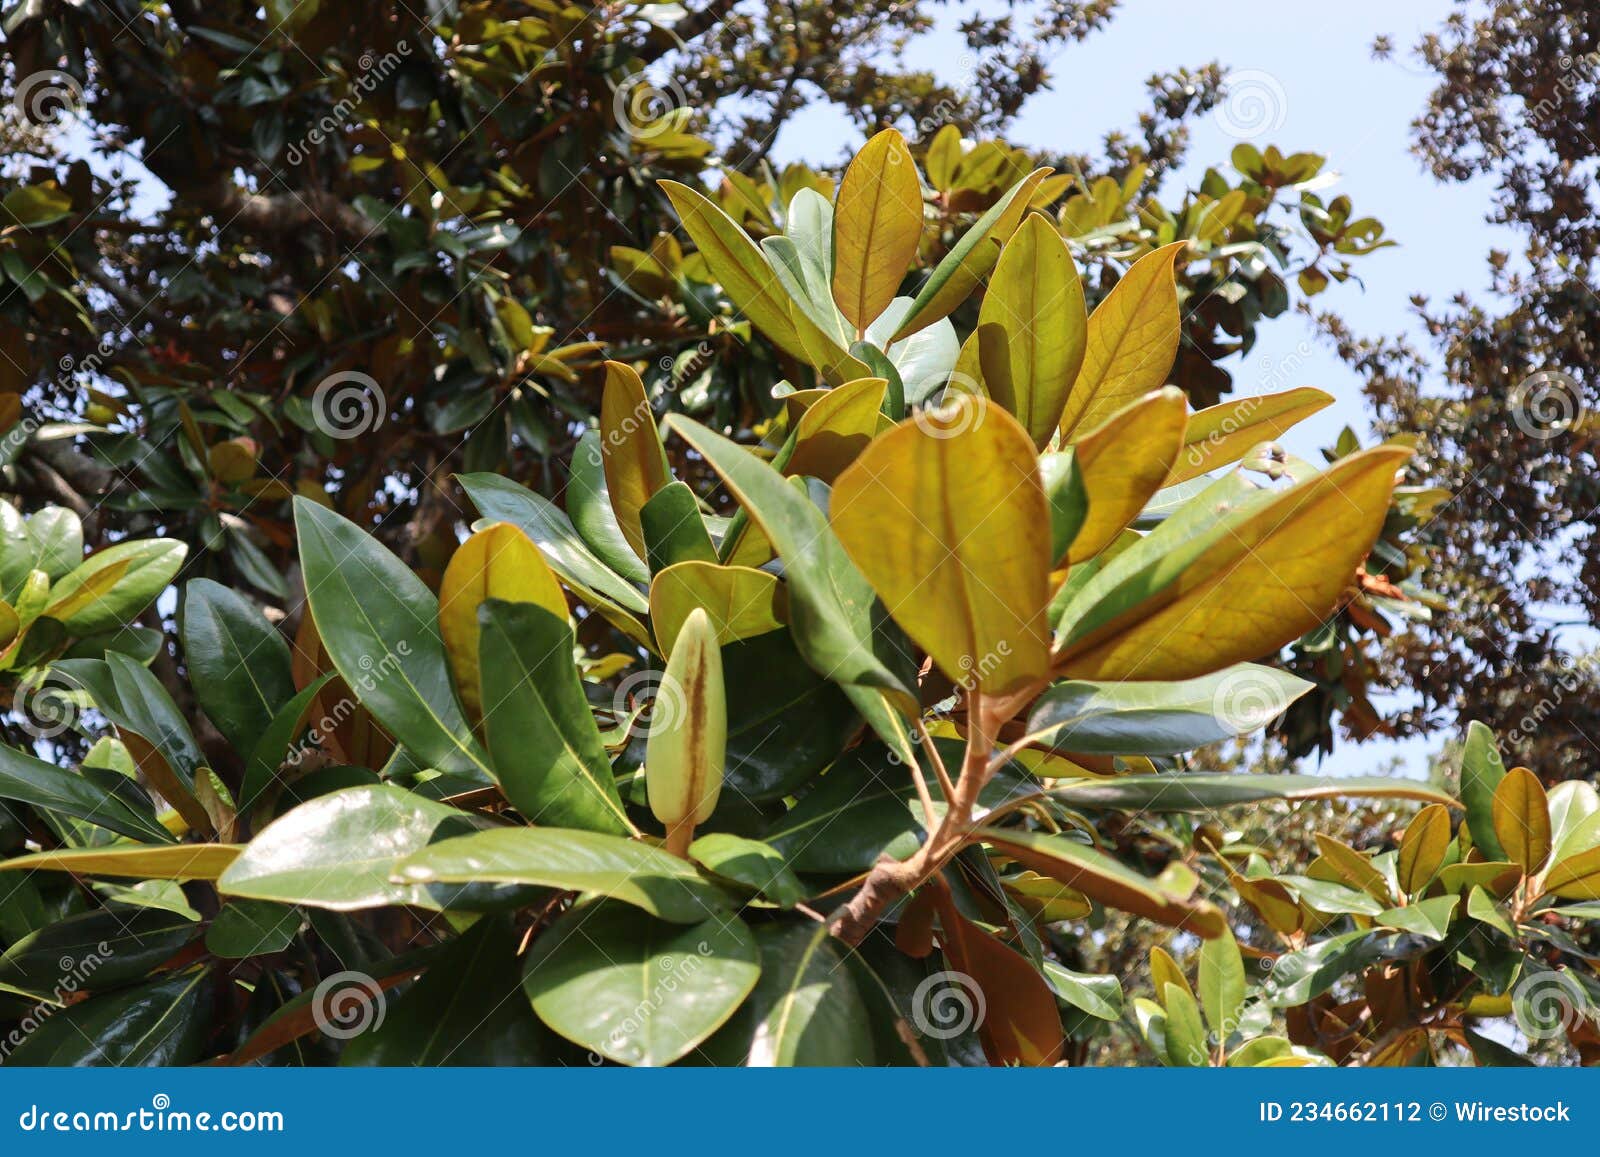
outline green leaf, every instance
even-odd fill
[[[693,561],[716,563],[716,553],[692,490],[685,483],[673,481],[659,489],[643,506],[639,513],[648,565],[651,572],[657,574],[674,564]]]
[[[600,563],[625,579],[641,584],[649,582],[650,574],[623,534],[611,502],[604,471],[600,432],[590,429],[582,435],[573,453],[570,478],[566,492],[566,507],[573,526]]]
[[[1385,909],[1372,918],[1381,926],[1414,933],[1436,941],[1444,940],[1449,931],[1450,922],[1460,898],[1453,895],[1430,898],[1404,907]]]
[[[11,1066],[100,1066],[113,1067],[190,1065],[203,1057],[209,1035],[214,998],[207,969],[199,968],[170,975],[143,986],[93,998],[52,1015],[11,1053],[6,1063]]]
[[[546,499],[509,480],[494,474],[480,473],[455,476],[479,511],[487,519],[509,522],[523,530],[541,550],[553,570],[585,599],[595,596],[639,615],[648,611],[645,596],[599,560],[580,537],[565,513]]]
[[[248,757],[238,801],[238,811],[245,815],[278,779],[279,770],[286,760],[299,762],[294,746],[321,691],[337,675],[329,672],[314,680],[290,699],[274,716]]]
[[[250,754],[270,725],[274,715],[295,696],[289,648],[281,633],[248,600],[218,583],[200,577],[186,584],[181,619],[181,633],[190,686],[206,715],[239,754]]]
[[[790,908],[807,896],[807,890],[789,868],[782,854],[766,843],[727,833],[718,832],[700,836],[689,846],[689,856],[717,876],[748,888],[781,907]]]
[[[1274,668],[1244,662],[1207,676],[1182,681],[1114,682],[1074,681],[1055,684],[1036,700],[1028,720],[1028,731],[1043,733],[1041,741],[1055,750],[1088,754],[1145,755],[1176,754],[1259,730],[1281,715],[1291,704],[1312,689],[1314,684]]]
[[[1246,995],[1245,967],[1240,949],[1230,930],[1225,930],[1222,935],[1202,942],[1199,950],[1198,985],[1200,999],[1208,1022],[1220,1040],[1224,1041],[1239,1028],[1239,1018]]]
[[[425,848],[435,828],[446,819],[463,814],[456,809],[390,785],[350,787],[316,798],[291,810],[261,831],[217,882],[221,894],[343,911],[399,904],[435,908],[425,887],[391,881],[397,866],[407,855]]]
[[[0,958],[0,983],[57,1000],[57,989],[95,991],[115,987],[141,977],[171,957],[200,934],[196,923],[172,912],[155,908],[115,906],[64,918],[16,941]]]
[[[102,572],[111,568],[126,567],[110,588],[62,619],[63,625],[73,634],[84,635],[115,629],[144,610],[169,584],[181,567],[188,548],[184,543],[172,539],[156,538],[121,542],[98,551],[56,582],[50,591],[52,604],[57,604],[69,598]]]
[[[873,589],[847,555],[819,509],[786,483],[781,474],[735,443],[681,415],[672,416],[673,427],[703,455],[770,540],[784,562],[789,598],[790,624],[797,646],[812,668],[836,682],[866,686],[887,691],[908,710],[916,709],[915,689],[874,650],[879,631],[876,620]]]
[[[1479,721],[1469,722],[1461,757],[1460,792],[1474,846],[1481,850],[1485,859],[1492,862],[1505,861],[1509,859],[1495,832],[1493,821],[1493,802],[1495,791],[1506,772],[1490,729]]]
[[[788,630],[778,630],[723,645],[722,658],[727,696],[728,734],[724,783],[727,790],[754,801],[776,800],[797,790],[835,760],[860,726],[860,718],[840,688],[805,664]]]
[[[438,602],[422,581],[363,529],[312,501],[296,498],[295,511],[308,602],[321,639],[340,676],[370,712],[402,744],[435,770],[489,780],[488,764],[458,704],[438,626]]]
[[[574,908],[537,939],[526,960],[523,985],[536,1013],[545,1024],[566,1038],[606,1058],[628,1065],[667,1065],[685,1056],[728,1020],[757,983],[761,969],[756,941],[741,921],[715,917],[690,926],[664,923],[622,904],[603,903]]]
[[[495,829],[441,841],[411,855],[397,866],[398,878],[415,883],[499,883],[534,885],[588,893],[597,893],[633,905],[663,919],[678,923],[695,923],[729,906],[719,890],[681,859],[651,845],[601,833],[542,827]]]
[[[47,507],[29,516],[26,524],[34,555],[28,569],[39,569],[45,572],[54,583],[84,562],[84,543],[82,522],[73,511],[60,507]]]
[[[1189,992],[1175,984],[1167,983],[1163,993],[1163,1003],[1167,1013],[1165,1031],[1167,1057],[1170,1064],[1179,1067],[1207,1067],[1209,1059],[1206,1032],[1196,1000]]]
[[[205,947],[214,955],[230,959],[243,959],[253,956],[284,951],[290,944],[304,922],[302,915],[295,907],[259,900],[237,900],[225,904],[207,930]]]
[[[756,930],[755,939],[760,952],[760,980],[733,1018],[705,1046],[704,1052],[715,1064],[754,1067],[871,1066],[877,1063],[867,1007],[845,962],[845,954],[823,924],[766,924]]]
[[[1100,1020],[1117,1021],[1123,1016],[1124,996],[1121,984],[1116,976],[1076,972],[1047,959],[1043,966],[1044,976],[1058,998],[1067,1004]]]
[[[1366,777],[1176,773],[1068,781],[1050,789],[1049,795],[1077,808],[1114,808],[1135,811],[1166,812],[1206,811],[1270,800],[1295,800],[1351,798],[1399,798],[1458,806],[1450,797],[1425,782],[1378,776]]]
[[[159,843],[175,843],[173,836],[151,816],[141,814],[115,795],[84,777],[8,747],[0,746],[0,798],[59,813],[135,839]]]
[[[532,1065],[551,1062],[551,1039],[518,990],[520,982],[516,939],[506,917],[486,916],[448,946],[433,961],[419,981],[386,1006],[384,1018],[345,1046],[340,1058],[341,1065],[408,1066],[418,1067]]]
[[[532,823],[622,834],[633,830],[621,801],[602,740],[590,710],[572,657],[574,642],[568,623],[537,604],[488,601],[479,608],[481,673],[484,691],[486,738],[495,775],[510,802]]]

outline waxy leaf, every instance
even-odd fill
[[[1207,674],[1230,664],[1269,654],[1320,623],[1345,590],[1384,524],[1397,471],[1411,451],[1386,445],[1345,457],[1327,470],[1267,500],[1247,503],[1206,529],[1182,539],[1183,528],[1173,520],[1104,566],[1077,594],[1067,614],[1080,605],[1087,609],[1069,620],[1065,644],[1058,652],[1057,671],[1072,677],[1094,679],[1178,679]]]
[[[661,1066],[682,1058],[725,1023],[754,988],[761,972],[760,954],[749,930],[740,921],[715,917],[689,927],[657,921],[623,904],[602,903],[572,909],[536,940],[526,959],[522,984],[537,1016],[555,1032],[606,1058],[628,1065]]]
[[[794,447],[779,464],[786,475],[810,475],[832,485],[840,472],[856,458],[878,432],[887,383],[883,378],[863,378],[828,391],[802,414],[793,433]]]
[[[649,573],[623,533],[611,500],[605,474],[600,431],[592,429],[585,431],[573,453],[570,476],[565,496],[566,509],[576,530],[586,545],[604,565],[629,581],[643,584],[649,581]]]
[[[1089,317],[1083,366],[1070,392],[1059,424],[1064,443],[1072,442],[1077,431],[1094,429],[1129,401],[1164,385],[1178,349],[1180,322],[1173,266],[1188,243],[1181,240],[1145,255],[1134,264]]]
[[[608,896],[674,923],[696,923],[726,909],[728,904],[718,889],[683,860],[649,844],[600,833],[541,827],[494,829],[439,841],[402,861],[395,870],[398,878],[415,883],[496,883],[532,885]]]
[[[832,295],[841,313],[860,334],[889,305],[917,252],[923,228],[923,204],[920,181],[908,146],[898,131],[886,128],[868,141],[852,160],[841,181],[834,212]]]
[[[640,512],[653,495],[672,480],[650,402],[638,373],[626,364],[608,360],[600,411],[600,442],[604,473],[610,500],[623,536],[641,559],[646,557]]]
[[[184,881],[217,879],[243,849],[237,844],[184,844],[153,846],[111,846],[93,849],[47,851],[0,861],[0,872],[41,870],[69,872],[79,875]]]
[[[1496,790],[1506,773],[1491,730],[1481,722],[1472,721],[1468,725],[1461,756],[1460,773],[1460,791],[1473,844],[1482,851],[1485,859],[1494,862],[1508,861],[1509,857],[1496,836],[1493,819],[1493,802]]]
[[[209,970],[197,968],[167,975],[142,986],[99,996],[75,1005],[48,1018],[7,1057],[8,1066],[98,1066],[113,1067],[190,1065],[205,1056],[214,1002]]]
[[[81,775],[0,744],[0,800],[10,800],[75,818],[134,839],[172,844],[173,836],[150,815],[142,814],[109,790]]]
[[[1549,859],[1552,847],[1550,819],[1546,793],[1538,778],[1526,768],[1514,768],[1508,771],[1495,790],[1492,805],[1492,819],[1495,833],[1508,858],[1529,875],[1536,873]]]
[[[1239,1020],[1246,994],[1245,966],[1239,947],[1231,931],[1225,928],[1221,935],[1202,942],[1199,951],[1198,982],[1200,1000],[1208,1023],[1222,1041],[1239,1029]]]
[[[1208,902],[1166,887],[1162,881],[1146,878],[1096,850],[1067,837],[1031,832],[985,827],[974,832],[975,837],[1028,868],[1058,880],[1109,907],[1120,909],[1165,925],[1190,931],[1206,939],[1221,935],[1227,925],[1222,913]]]
[[[53,608],[59,608],[70,601],[79,589],[92,585],[102,571],[116,569],[118,573],[114,582],[83,606],[74,604],[70,612],[55,610],[48,612],[74,634],[87,635],[116,629],[143,610],[169,585],[180,569],[188,549],[184,543],[172,539],[154,538],[120,542],[98,551],[56,582],[50,592]]]
[[[669,655],[688,615],[698,608],[708,615],[722,645],[782,628],[787,617],[786,592],[777,577],[767,572],[748,567],[691,561],[670,566],[655,576],[650,589],[650,620],[661,653]]]
[[[438,601],[417,576],[364,530],[314,502],[296,497],[295,513],[308,602],[320,637],[340,676],[377,720],[430,768],[488,780],[488,764],[455,697],[449,663],[438,629]]]
[[[875,440],[839,479],[831,501],[831,524],[851,556],[879,593],[892,616],[952,680],[996,695],[1014,691],[1043,675],[1046,667],[1049,552],[1049,521],[1032,441],[1015,419],[985,399],[965,398],[956,405],[901,424]]]
[[[974,334],[984,384],[990,397],[1018,419],[1040,450],[1054,437],[1072,385],[1084,360],[1087,320],[1083,290],[1065,241],[1046,216],[1033,215],[1024,220],[1003,248],[985,293]]]
[[[566,620],[533,603],[509,603],[491,600],[479,607],[485,734],[495,776],[510,803],[531,823],[622,834],[633,831],[619,795],[606,752],[572,658],[575,638]]]
[[[1056,750],[1072,753],[1120,755],[1172,755],[1260,730],[1281,715],[1291,704],[1313,688],[1312,683],[1282,671],[1254,664],[1239,664],[1211,675],[1177,682],[1100,682],[1074,681],[1055,684],[1035,701],[1028,720],[1028,732],[1044,732],[1039,741]]]
[[[1409,799],[1460,806],[1427,782],[1388,777],[1173,773],[1156,775],[1133,775],[1067,781],[1051,788],[1049,794],[1076,808],[1119,808],[1134,811],[1164,812],[1207,811],[1269,800],[1301,800],[1351,798]]]
[[[1274,439],[1303,420],[1332,404],[1333,396],[1312,387],[1301,387],[1287,391],[1224,402],[1190,415],[1184,438],[1184,445],[1163,485],[1172,486],[1238,460],[1260,443]]]
[[[1070,565],[1098,555],[1136,518],[1163,482],[1181,446],[1187,419],[1186,395],[1174,387],[1167,387],[1130,403],[1076,443],[1073,452],[1088,500],[1087,513],[1067,552],[1066,561]]]
[[[461,702],[470,720],[480,721],[485,713],[479,666],[479,608],[488,600],[538,605],[565,623],[567,604],[561,587],[536,546],[522,531],[510,523],[497,523],[475,532],[456,550],[444,572],[439,591],[439,630]]]
[[[1401,890],[1407,895],[1418,895],[1433,878],[1445,861],[1452,836],[1448,808],[1435,803],[1423,809],[1413,818],[1401,840],[1397,862],[1397,877]]]
[[[693,491],[683,482],[670,482],[655,493],[640,511],[641,530],[645,541],[645,556],[651,573],[657,573],[677,563],[695,561],[716,563],[717,555]]]
[[[270,725],[273,717],[295,694],[288,644],[280,632],[246,599],[218,583],[201,578],[186,583],[180,624],[184,653],[194,694],[207,716],[238,753],[250,753]]]
[[[463,814],[456,809],[390,785],[350,787],[316,798],[293,809],[262,830],[217,881],[222,894],[341,911],[400,904],[436,908],[424,887],[390,881],[399,860],[425,847],[440,822]]]

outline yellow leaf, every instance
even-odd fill
[[[1082,287],[1067,245],[1045,216],[1033,215],[1024,220],[1002,250],[983,300],[975,333],[983,379],[989,396],[1018,418],[1040,450],[1050,442],[1084,358],[1087,320]]]
[[[1230,401],[1197,412],[1189,417],[1183,450],[1164,483],[1170,486],[1199,476],[1215,468],[1238,460],[1257,444],[1274,439],[1307,417],[1320,411],[1333,402],[1332,395],[1311,387],[1301,387],[1279,393]]]
[[[1182,444],[1187,417],[1187,402],[1183,391],[1168,386],[1126,406],[1076,443],[1074,451],[1089,503],[1085,519],[1065,556],[1069,565],[1095,556],[1113,541],[1140,512],[1165,479]]]
[[[91,574],[79,585],[69,593],[44,609],[41,615],[64,623],[89,608],[98,604],[120,581],[131,565],[131,560],[123,559],[114,562]]]
[[[1071,627],[1057,662],[1057,673],[1073,678],[1167,680],[1195,677],[1270,654],[1322,622],[1341,597],[1383,526],[1397,470],[1411,454],[1410,449],[1385,445],[1354,454],[1259,506],[1246,507],[1238,520],[1225,520],[1214,533],[1198,535],[1128,576],[1122,566],[1137,555],[1127,550],[1087,583],[1097,598]]]
[[[187,844],[183,845],[114,845],[96,849],[48,851],[0,861],[0,871],[33,870],[63,871],[82,875],[183,881],[192,880],[216,880],[240,853],[242,846],[227,844]]]
[[[930,186],[941,192],[948,191],[952,184],[956,167],[962,156],[960,131],[955,125],[946,124],[934,136],[927,149],[925,160],[925,169]]]
[[[1059,424],[1064,442],[1071,442],[1075,430],[1094,428],[1133,398],[1163,386],[1178,349],[1180,322],[1173,266],[1188,242],[1179,241],[1147,254],[1134,264],[1090,316],[1087,325],[1087,342],[1081,371],[1072,386]]]
[[[831,500],[831,523],[845,547],[896,620],[952,680],[993,696],[1013,691],[1042,676],[1046,667],[1050,525],[1032,441],[1013,417],[984,399],[962,398],[957,405],[923,413],[882,435],[838,478]]]
[[[719,645],[764,634],[783,626],[787,621],[786,592],[781,582],[772,574],[749,567],[717,564],[694,560],[668,566],[653,578],[650,589],[650,617],[661,653],[669,655],[686,619],[697,609],[707,614],[715,629]]]
[[[1338,879],[1351,887],[1365,892],[1386,903],[1391,900],[1388,884],[1382,873],[1373,865],[1370,859],[1348,845],[1321,833],[1315,834],[1321,859]]]
[[[672,480],[650,402],[638,373],[623,363],[608,360],[600,413],[600,440],[604,472],[610,499],[622,534],[642,561],[647,555],[640,513],[646,502]]]
[[[805,352],[805,360],[819,371],[824,381],[835,387],[847,381],[868,376],[871,371],[865,364],[852,355],[813,320],[802,303],[791,300],[789,308],[792,322],[799,341]]]
[[[795,427],[795,448],[782,470],[787,475],[808,475],[832,484],[842,470],[855,460],[877,432],[887,381],[881,378],[864,378],[827,391],[801,415]]]
[[[508,523],[496,523],[473,534],[454,553],[442,576],[439,605],[439,628],[463,706],[474,724],[482,718],[478,609],[486,599],[533,603],[564,619],[567,614],[567,602],[560,586],[536,545],[518,528]]]
[[[1001,247],[1018,227],[1034,193],[1053,170],[1040,167],[1018,182],[967,231],[935,269],[917,295],[903,322],[889,341],[896,343],[947,316],[964,302],[997,261]]]
[[[697,245],[708,269],[736,306],[782,351],[803,361],[808,359],[790,320],[788,300],[761,251],[731,218],[701,193],[677,182],[662,180],[660,184],[683,223],[686,232]]]
[[[1520,866],[1530,876],[1539,870],[1549,858],[1552,848],[1551,828],[1547,796],[1537,777],[1529,769],[1520,767],[1509,770],[1495,790],[1492,802],[1492,821],[1495,833],[1510,860]]]
[[[1194,992],[1182,970],[1168,951],[1159,946],[1152,946],[1150,950],[1150,970],[1153,987],[1157,994],[1164,994],[1167,985],[1172,984],[1194,998]]]
[[[1550,870],[1544,882],[1543,892],[1565,899],[1600,900],[1600,847],[1595,847],[1561,861]]]
[[[702,608],[689,613],[678,635],[658,692],[647,739],[644,774],[651,813],[667,828],[667,849],[684,856],[696,825],[708,822],[717,804],[723,780],[727,731],[726,708],[721,655],[710,619]]]
[[[839,189],[834,218],[834,264],[831,293],[842,314],[861,335],[892,301],[917,251],[923,227],[923,199],[915,165],[904,138],[895,130],[887,128],[870,139],[848,166]]]
[[[1448,809],[1438,803],[1422,809],[1408,826],[1400,844],[1397,867],[1397,876],[1401,890],[1407,895],[1416,895],[1430,882],[1445,860],[1451,837],[1451,827]]]

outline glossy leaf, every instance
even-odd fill
[[[84,777],[0,744],[0,798],[59,813],[135,839],[160,843],[173,843],[173,836],[151,816],[141,814],[107,790]]]
[[[1531,876],[1549,860],[1552,845],[1549,809],[1545,790],[1536,776],[1526,768],[1514,768],[1508,771],[1495,790],[1492,803],[1492,820],[1495,833],[1508,858]]]
[[[832,485],[840,472],[855,460],[876,434],[881,421],[887,383],[881,378],[863,378],[828,391],[804,412],[795,424],[793,449],[780,464],[785,475],[810,475]]]
[[[213,1002],[206,969],[192,969],[162,977],[142,986],[99,996],[51,1016],[6,1058],[12,1066],[99,1066],[112,1067],[189,1065],[203,1057],[210,1028]]]
[[[672,481],[656,492],[639,513],[647,564],[652,573],[657,573],[677,563],[696,561],[715,564],[717,556],[693,491],[684,483]]]
[[[566,511],[583,542],[602,564],[628,581],[642,584],[649,581],[649,573],[623,533],[611,500],[604,470],[604,460],[600,431],[591,429],[584,432],[573,452],[570,477],[565,495]]]
[[[1109,545],[1139,514],[1160,487],[1180,449],[1187,419],[1187,402],[1182,391],[1170,386],[1130,402],[1077,442],[1073,451],[1089,505],[1081,527],[1071,541],[1066,560],[1069,565],[1096,556]]]
[[[1333,396],[1309,386],[1286,391],[1223,402],[1199,411],[1189,417],[1183,447],[1163,485],[1172,486],[1238,460],[1258,444],[1275,439],[1290,428],[1333,403]]]
[[[153,846],[113,846],[91,849],[46,851],[0,861],[0,871],[62,871],[79,875],[184,881],[193,880],[216,880],[240,853],[240,846],[229,844],[185,844]]]
[[[207,716],[237,752],[252,752],[276,714],[295,694],[287,641],[256,607],[240,595],[211,580],[200,578],[186,584],[181,621],[184,655],[196,699]]]
[[[952,680],[996,695],[1015,691],[1043,674],[1046,666],[1049,551],[1049,523],[1032,441],[1012,417],[984,399],[966,399],[960,405],[901,424],[875,440],[839,479],[831,500],[831,525],[896,620]],[[982,472],[971,469],[976,460],[986,464]]]
[[[84,635],[116,629],[143,610],[169,585],[180,569],[188,549],[184,543],[172,539],[154,538],[120,542],[97,552],[55,583],[51,590],[52,604],[58,607],[72,598],[75,592],[94,583],[95,577],[103,571],[117,569],[118,576],[108,589],[100,592],[86,605],[53,615],[73,634]]]
[[[1408,895],[1419,894],[1444,864],[1452,836],[1448,809],[1437,803],[1420,810],[1409,824],[1401,841],[1397,863],[1397,876],[1401,890]]]
[[[1473,842],[1488,861],[1505,861],[1509,859],[1496,834],[1493,818],[1493,802],[1496,790],[1506,773],[1492,733],[1488,727],[1476,720],[1468,724],[1461,755],[1460,774],[1460,792]]]
[[[672,480],[649,399],[638,373],[626,364],[608,360],[600,411],[600,443],[604,473],[612,507],[622,534],[638,556],[645,559],[645,539],[640,520],[641,511],[649,499]]]
[[[696,609],[703,611],[713,624],[719,643],[724,645],[782,628],[787,618],[786,590],[775,575],[749,567],[725,566],[703,561],[686,561],[669,567],[657,573],[650,587],[650,617],[657,644],[669,656],[686,619]]]
[[[923,204],[920,181],[908,147],[898,131],[886,128],[870,139],[854,157],[841,180],[834,212],[832,296],[842,314],[860,333],[889,305],[917,252],[923,229]]]
[[[1156,775],[1133,775],[1068,781],[1050,789],[1050,794],[1075,807],[1161,812],[1204,811],[1271,800],[1301,800],[1349,798],[1409,799],[1459,806],[1445,794],[1425,782],[1393,777],[1329,776],[1179,773]]]

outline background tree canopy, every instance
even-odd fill
[[[1440,179],[1495,173],[1528,252],[1496,263],[1496,304],[1424,311],[1438,358],[1319,315],[1338,351],[1364,373],[1386,442],[1345,431],[1313,465],[1275,440],[1332,400],[1315,387],[1237,394],[1233,377],[1259,332],[1394,244],[1307,142],[1248,141],[1194,164],[1190,128],[1227,95],[1219,63],[1155,74],[1129,125],[1082,154],[1028,150],[1004,139],[1021,107],[1116,15],[1110,0],[1009,6],[884,3],[174,3],[26,1],[3,12],[6,156],[0,171],[0,670],[13,703],[1,765],[0,1019],[34,1025],[2,1047],[18,1063],[584,1063],[1380,1064],[1592,1059],[1598,799],[1585,755],[1591,678],[1538,615],[1551,602],[1589,614],[1588,567],[1539,562],[1555,540],[1587,559],[1584,401],[1596,17],[1543,4],[1466,17],[1419,48],[1441,83],[1416,138]],[[1347,738],[1466,729],[1436,781],[1303,775],[1291,761]],[[780,166],[773,145],[796,115],[833,106],[868,143]],[[329,1028],[322,983],[354,960],[390,1023],[365,1035]],[[902,64],[904,50],[952,11],[967,54],[960,83]],[[703,960],[674,1016],[652,1016],[636,994],[691,945]],[[948,1035],[916,1003],[946,976],[971,980],[978,1015]],[[116,925],[116,961],[62,993],[51,962]],[[1504,120],[1507,62],[1552,53],[1571,63],[1517,88]],[[1526,678],[1543,664],[1574,687],[1551,696]],[[520,987],[511,1017],[472,1003]],[[801,991],[812,1023],[778,1032]]]

